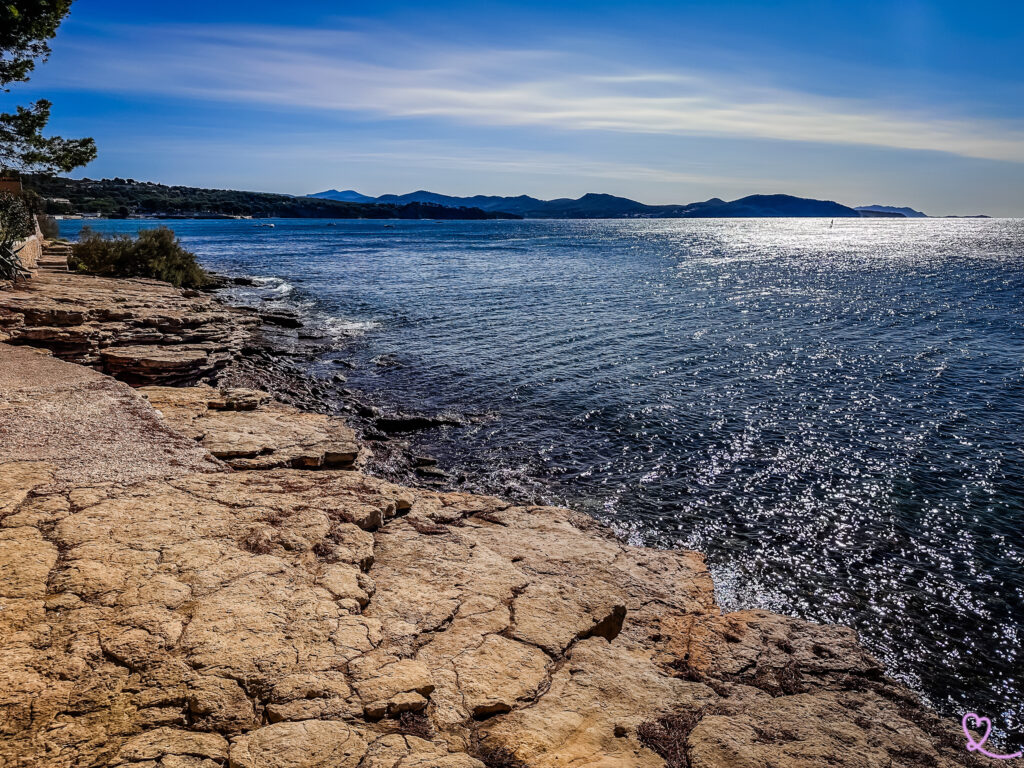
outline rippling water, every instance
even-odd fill
[[[474,424],[423,433],[416,442],[472,488],[502,494],[540,496],[588,511],[610,522],[637,543],[697,548],[707,554],[725,607],[756,606],[853,626],[887,666],[951,715],[974,709],[1003,726],[1011,744],[1024,742],[1024,247],[1024,221],[744,220],[524,222],[344,222],[278,221],[276,229],[258,229],[250,222],[175,222],[180,237],[214,269],[268,278],[254,292],[263,300],[301,305],[334,346],[357,363],[348,384],[406,408],[476,414]],[[101,229],[133,229],[138,222],[103,222]],[[311,373],[334,373],[325,359]]]

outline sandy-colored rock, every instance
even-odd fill
[[[387,715],[396,715],[404,711],[422,709],[416,704],[420,698],[410,698],[407,694],[415,694],[425,700],[435,688],[428,666],[419,661],[401,658],[383,653],[371,653],[355,659],[349,664],[349,672],[352,678],[354,687],[363,705],[364,714],[371,719],[378,719]]]
[[[244,689],[234,680],[222,677],[199,675],[189,681],[186,700],[193,724],[197,727],[225,734],[240,733],[258,726],[259,720],[254,703],[247,695]]]
[[[357,601],[360,606],[366,606],[370,599],[370,592],[362,587],[368,586],[369,582],[358,569],[352,566],[335,564],[327,566],[319,579],[319,583],[327,589],[335,599],[351,598]]]
[[[146,387],[140,389],[172,428],[197,440],[212,454],[237,469],[268,469],[280,467],[313,468],[352,468],[360,451],[354,432],[341,421],[322,414],[306,413],[286,405],[270,401],[269,395],[255,390],[235,389],[220,391],[204,385],[184,388]]]
[[[220,763],[228,756],[228,743],[221,735],[166,728],[157,728],[129,739],[118,752],[114,765],[128,765],[148,760],[160,760],[169,756],[186,756],[209,759]]]
[[[414,736],[394,734],[389,734],[378,739],[368,749],[361,768],[486,768],[482,762],[464,753],[450,753],[444,743],[435,743]]]
[[[574,640],[592,636],[614,637],[620,631],[626,611],[622,595],[610,589],[594,590],[569,584],[539,584],[528,587],[513,603],[515,625],[512,634],[514,638],[533,644],[552,654],[562,653]]]
[[[472,716],[478,719],[492,715],[511,711],[518,703],[533,700],[545,679],[549,658],[541,650],[498,635],[488,635],[478,647],[460,655],[454,662],[460,691],[466,707]]]
[[[13,451],[9,450],[12,455],[2,454],[8,459],[4,464],[5,471],[0,477],[0,518],[7,519],[15,510],[20,508],[28,495],[35,487],[46,484],[53,480],[56,466],[44,461],[13,461]],[[0,409],[0,420],[6,415]],[[3,355],[4,347],[0,346],[0,355]],[[10,408],[9,404],[0,406],[0,408]]]
[[[694,768],[763,768],[774,765],[808,768],[825,765],[840,768],[882,768],[889,765],[948,765],[927,733],[915,727],[899,727],[901,719],[894,705],[873,698],[848,694],[804,695],[761,697],[727,715],[706,715],[694,728],[688,739],[690,765]]]
[[[229,764],[230,768],[357,768],[366,752],[367,742],[357,729],[348,724],[335,721],[311,721],[279,723],[270,725],[234,739],[231,744]]]
[[[39,604],[22,612],[3,642],[7,691],[0,699],[19,734],[3,747],[11,765],[28,764],[42,741],[64,743],[64,766],[103,753],[117,753],[132,738],[167,726],[236,737],[231,759],[240,765],[300,759],[309,730],[272,728],[307,723],[362,723],[352,744],[365,751],[403,715],[420,712],[443,741],[446,761],[458,766],[503,749],[531,766],[660,766],[665,761],[640,737],[644,726],[676,712],[690,713],[694,726],[679,736],[709,760],[780,760],[799,746],[768,750],[762,736],[796,716],[773,700],[809,701],[819,725],[799,742],[824,754],[840,754],[846,728],[867,746],[880,744],[855,708],[878,710],[907,739],[892,764],[912,766],[913,744],[930,743],[941,766],[958,764],[926,717],[907,719],[915,710],[909,693],[883,677],[849,632],[758,612],[721,615],[714,607],[704,564],[690,553],[650,553],[576,527],[571,512],[503,506],[496,524],[492,504],[470,496],[414,491],[409,514],[380,520],[369,575],[377,588],[371,593],[356,564],[322,561],[314,551],[353,507],[393,508],[411,492],[355,473],[277,472],[189,475],[82,494],[52,529],[9,528],[0,548],[0,572],[26,560],[39,566],[11,582],[19,600]],[[286,520],[289,547],[272,538],[265,551],[248,551],[244,534],[256,524],[277,531]],[[549,638],[532,618],[519,632],[520,614],[546,616],[541,594],[566,613],[551,620]],[[354,584],[366,597],[362,614],[343,605]],[[706,717],[727,718],[708,735],[696,728]],[[47,498],[44,484],[14,509]],[[423,534],[416,529],[428,522],[442,530]]]

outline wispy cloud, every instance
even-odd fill
[[[699,71],[636,71],[632,67],[574,55],[537,50],[451,49],[422,40],[393,38],[364,32],[233,27],[114,30],[109,47],[83,42],[77,60],[87,63],[63,74],[65,84],[83,88],[167,94],[214,101],[341,112],[390,119],[429,118],[476,126],[537,127],[561,131],[598,131],[635,134],[721,136],[943,152],[968,157],[1024,163],[1024,128],[1011,122],[968,120],[955,115],[881,109],[872,103],[734,82],[715,73]]]

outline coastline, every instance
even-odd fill
[[[21,460],[4,440],[1,566],[6,574],[31,561],[4,596],[4,655],[9,660],[5,759],[12,765],[94,763],[121,765],[369,765],[480,766],[969,765],[956,724],[937,719],[860,648],[852,631],[757,611],[720,612],[701,555],[626,547],[595,521],[567,510],[517,505],[494,498],[401,487],[356,471],[265,468],[231,471],[221,462],[273,455],[279,443],[255,448],[255,456],[212,457],[166,413],[161,420],[139,393],[83,367],[34,357],[22,347],[42,346],[138,385],[192,384],[252,352],[259,319],[206,296],[142,281],[60,276],[58,254],[51,251],[36,282],[0,297],[0,333],[22,346],[0,346],[9,377],[3,381],[0,433],[35,424],[39,437],[31,461]],[[128,428],[109,435],[110,456],[92,455],[87,472],[67,466],[76,439],[111,431],[89,411],[74,412],[75,430],[29,418],[41,401],[63,404],[112,397],[111,413],[137,413]],[[232,412],[236,423],[219,434],[267,435],[266,424],[237,428],[269,405],[237,393],[192,397],[182,410],[215,421]],[[140,446],[165,442],[167,462],[147,462],[139,476],[121,477],[119,455],[144,454]],[[275,416],[278,423],[300,420],[298,410]]]

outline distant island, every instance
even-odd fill
[[[910,218],[928,218],[927,214],[909,207],[899,207],[873,204],[866,206],[859,206],[855,209],[863,214]]]

